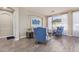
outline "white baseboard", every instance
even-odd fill
[[[11,36],[15,36],[13,35],[7,35],[9,36],[4,36],[0,37],[1,38],[5,38]]]
[[[69,35],[66,36],[77,37],[79,37],[79,36]]]
[[[74,36],[72,35],[67,35],[70,36]]]
[[[22,39],[26,37],[27,36],[21,36],[20,39]]]

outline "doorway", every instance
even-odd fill
[[[13,35],[13,22],[12,17],[12,13],[5,11],[0,11],[0,38],[1,38],[7,37]]]

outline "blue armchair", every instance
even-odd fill
[[[57,27],[57,30],[53,31],[53,35],[56,36],[62,36],[64,28],[62,27]]]
[[[46,42],[46,28],[37,27],[39,28],[34,28],[34,32],[36,41],[39,42],[43,43]]]

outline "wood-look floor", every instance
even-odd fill
[[[58,38],[51,37],[50,41],[49,39],[47,43],[48,44],[35,44],[35,40],[33,39],[29,39],[31,40],[27,39],[21,39],[17,41],[12,40],[0,39],[0,52],[75,52],[79,51],[79,38],[66,36],[62,36],[64,37]]]

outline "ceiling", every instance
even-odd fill
[[[14,11],[14,9],[10,7],[0,7],[0,10],[9,12],[13,13]]]
[[[59,13],[65,12],[71,10],[79,10],[79,8],[75,7],[24,7],[25,9],[33,12],[38,13],[42,15],[47,16]]]

